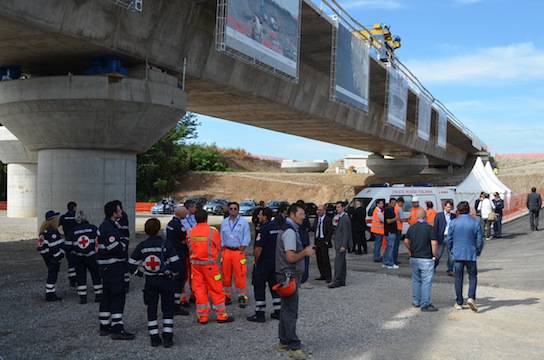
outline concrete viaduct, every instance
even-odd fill
[[[102,205],[113,198],[122,200],[130,217],[134,220],[136,154],[146,150],[174,125],[186,110],[264,128],[393,157],[400,166],[392,168],[386,160],[374,157],[375,169],[382,171],[439,165],[463,166],[468,156],[482,150],[482,146],[458,125],[448,121],[447,147],[443,149],[436,145],[438,115],[433,109],[430,141],[417,137],[417,94],[409,92],[407,127],[404,132],[385,124],[386,70],[378,62],[371,60],[369,113],[362,112],[329,99],[332,30],[334,24],[308,0],[302,1],[302,11],[299,83],[292,83],[216,51],[214,42],[216,11],[216,0],[163,0],[145,1],[143,12],[130,12],[116,5],[110,0],[2,0],[0,8],[0,65],[20,65],[24,73],[31,75],[29,79],[0,82],[0,121],[18,141],[18,147],[26,155],[11,158],[4,154],[4,145],[0,144],[0,160],[10,164],[8,177],[29,187],[36,183],[37,207],[39,218],[49,208],[63,210],[67,201],[74,200],[91,215],[91,221],[98,223],[102,217]],[[91,57],[104,55],[117,56],[129,70],[128,76],[83,76],[82,71],[89,66]],[[21,181],[21,173],[12,164],[35,164],[37,159],[37,180]],[[36,178],[36,165],[25,165],[25,176]],[[17,207],[18,197],[14,189],[8,198],[8,207]],[[34,209],[21,210],[16,215],[34,215]],[[179,88],[185,73],[184,89]],[[29,209],[32,201],[24,201]]]

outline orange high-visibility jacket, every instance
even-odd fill
[[[412,208],[411,211],[410,216],[408,221],[410,225],[416,224],[418,219],[417,216],[417,211],[421,208],[417,207],[419,208]]]
[[[205,223],[200,223],[191,229],[187,236],[190,253],[190,260],[192,264],[199,265],[210,265],[216,263],[220,252],[221,244],[220,233],[214,228]]]
[[[427,221],[429,225],[434,226],[434,221],[437,214],[437,211],[434,209],[428,209],[426,210],[427,216]]]
[[[396,222],[397,226],[397,231],[402,231],[403,229],[403,225],[402,220],[399,216],[399,213],[400,205],[395,205],[394,211],[397,218],[398,218]]]
[[[376,207],[373,212],[372,217],[371,228],[371,232],[376,234],[383,235],[384,235],[384,225],[383,221],[381,221],[379,217],[379,213],[382,212],[380,208]]]

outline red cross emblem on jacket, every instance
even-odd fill
[[[151,255],[147,257],[146,258],[144,262],[144,268],[148,271],[153,272],[157,272],[160,267],[161,263],[160,259],[156,256],[155,255]]]

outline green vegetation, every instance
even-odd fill
[[[177,183],[177,179],[189,170],[202,171],[228,171],[229,169],[219,149],[214,145],[188,144],[187,141],[197,138],[197,128],[199,124],[196,115],[188,113],[173,128],[145,153],[137,155],[137,200],[142,201],[156,201],[164,195],[175,190]]]

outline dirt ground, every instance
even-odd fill
[[[496,159],[499,170],[499,178],[508,186],[513,190],[514,194],[519,194],[529,192],[531,187],[544,188],[544,157],[526,158],[508,158],[500,157]]]

